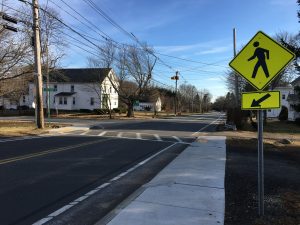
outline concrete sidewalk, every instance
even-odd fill
[[[122,203],[120,207],[113,212],[107,217],[97,223],[96,225],[104,224],[115,225],[214,225],[224,224],[225,199],[224,186],[226,151],[225,137],[213,137],[205,136],[199,138],[156,176],[155,178],[136,192],[126,201]]]

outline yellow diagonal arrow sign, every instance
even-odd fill
[[[280,92],[278,91],[269,91],[265,92],[250,92],[242,93],[242,109],[245,110],[257,110],[266,109],[279,108],[281,107],[280,96]]]

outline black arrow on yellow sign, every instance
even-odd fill
[[[255,98],[252,102],[251,107],[261,107],[260,103],[261,103],[270,97],[272,96],[268,93],[266,95],[262,97],[258,100],[255,100]]]

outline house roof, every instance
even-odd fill
[[[50,78],[50,82],[63,82],[67,83],[68,82],[81,83],[102,82],[107,75],[108,75],[111,70],[111,68],[79,68],[77,69],[58,69],[50,72],[49,76]]]
[[[57,94],[56,93],[55,97],[63,96],[66,97],[74,95],[76,92],[61,92]]]

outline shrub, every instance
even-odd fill
[[[238,129],[240,129],[244,126],[247,121],[247,111],[243,111],[239,108],[229,108],[227,111],[227,123],[230,124],[235,124]]]
[[[283,106],[282,107],[280,114],[279,114],[278,118],[280,121],[284,121],[288,120],[288,111],[287,107]]]
[[[127,109],[123,107],[118,107],[120,108],[116,108],[112,109],[114,110],[114,112],[122,114],[120,113],[126,113],[127,111]]]
[[[153,108],[151,106],[147,106],[143,109],[145,109],[145,111],[149,111]]]
[[[120,113],[121,110],[118,108],[113,108],[113,112],[116,113]]]
[[[107,109],[95,109],[92,111],[96,114],[101,115],[109,114],[109,110]]]
[[[80,109],[79,111],[83,113],[90,113],[93,112],[89,109]]]
[[[300,117],[299,117],[295,119],[295,123],[300,126]]]
[[[29,106],[24,105],[22,106],[18,106],[17,109],[20,110],[28,110],[29,108]]]

